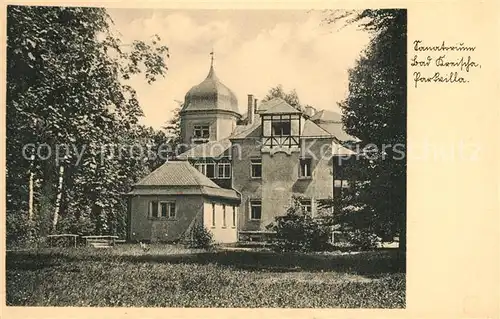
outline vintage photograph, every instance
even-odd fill
[[[25,6],[7,6],[6,173],[6,306],[277,308],[406,308],[407,108],[407,9],[249,10],[168,9]]]

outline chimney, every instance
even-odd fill
[[[254,104],[255,104],[254,98],[252,94],[248,94],[248,103],[247,120],[247,124],[249,125],[253,124],[254,120],[255,108]]]
[[[316,113],[316,109],[314,107],[310,106],[306,106],[305,109],[305,114],[310,117],[312,116]]]
[[[257,114],[258,104],[258,99],[255,98],[254,101],[254,114]]]

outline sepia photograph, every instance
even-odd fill
[[[407,200],[407,9],[196,9],[35,6],[8,5],[6,11],[6,106],[5,293],[7,306],[50,307],[295,308],[406,308]]]

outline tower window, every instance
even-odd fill
[[[209,138],[209,126],[207,125],[195,125],[194,128],[193,137],[196,138]]]

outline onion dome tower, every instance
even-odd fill
[[[238,102],[235,94],[219,80],[215,73],[213,52],[211,52],[211,63],[208,75],[202,82],[194,86],[186,93],[184,103],[180,113],[181,119],[181,134],[183,143],[188,145],[197,144],[220,140],[229,137],[241,116],[238,109]]]

